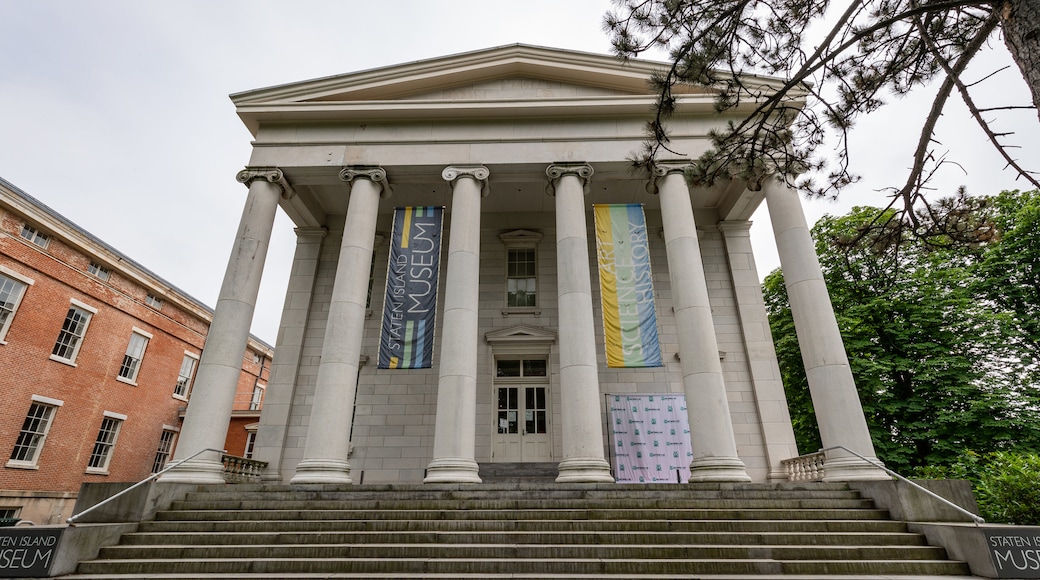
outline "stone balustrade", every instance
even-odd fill
[[[792,482],[822,481],[825,474],[824,468],[825,456],[824,452],[816,452],[793,458],[782,460],[781,464],[787,472],[788,480]]]

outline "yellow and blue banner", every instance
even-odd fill
[[[432,361],[440,261],[443,207],[415,206],[395,209],[387,274],[378,365],[379,369],[408,369],[431,368]]]
[[[660,367],[662,363],[658,338],[648,239],[644,213],[641,204],[595,204],[594,208],[604,333],[608,367],[619,368]]]

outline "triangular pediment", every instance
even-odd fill
[[[560,91],[564,85],[566,90],[601,95],[649,95],[647,80],[652,72],[661,68],[663,63],[635,60],[624,62],[609,56],[517,44],[289,84],[235,94],[231,99],[238,105],[266,103],[347,102],[430,98],[457,98],[454,91],[511,90],[519,85],[521,90],[535,97],[546,90]]]
[[[518,325],[489,332],[485,334],[485,338],[488,343],[494,345],[535,344],[550,344],[556,341],[556,333],[547,329],[525,325]]]
[[[614,118],[623,115],[644,116],[657,96],[647,83],[654,73],[665,69],[665,63],[635,59],[623,61],[611,56],[517,44],[238,93],[231,96],[240,117],[254,136],[263,122],[286,123],[290,122],[449,119],[600,116]],[[673,94],[702,103],[703,110],[712,111],[712,89],[687,85],[674,87]]]

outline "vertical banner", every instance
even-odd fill
[[[658,337],[647,233],[643,210],[641,204],[602,205],[597,203],[594,208],[604,333],[608,367],[619,368],[660,367],[662,363]]]
[[[408,369],[431,368],[432,360],[440,260],[443,207],[406,207],[395,209],[387,276],[380,342],[378,369]]]
[[[693,457],[685,395],[679,394],[657,395],[607,395],[612,429],[610,430],[613,450],[614,475],[617,483],[685,483],[689,481],[691,461]]]

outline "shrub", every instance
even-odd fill
[[[951,465],[938,467],[926,467],[918,470],[917,476],[931,478],[968,479],[972,484],[981,515],[989,522],[1023,525],[1040,525],[1040,454],[1005,451],[992,452],[982,455],[969,451]]]

